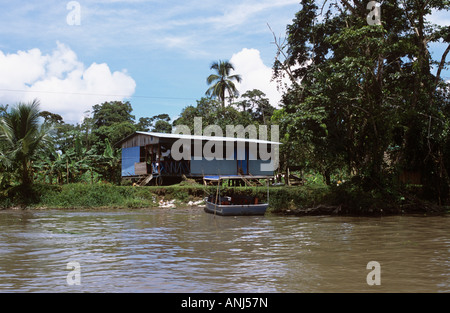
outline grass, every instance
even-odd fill
[[[138,208],[157,207],[159,200],[175,200],[180,204],[186,203],[192,200],[202,199],[210,193],[217,191],[215,186],[206,187],[199,184],[182,184],[167,186],[148,186],[144,187],[120,186],[109,184],[92,184],[73,183],[75,184],[58,185],[36,184],[29,188],[13,187],[0,192],[0,208],[20,207],[25,208],[59,208],[63,209],[72,208]],[[320,200],[318,196],[323,192],[320,188],[300,187],[270,187],[270,202],[272,211],[279,212],[292,205],[297,206],[308,205]],[[267,187],[221,187],[221,194],[225,195],[234,192],[245,195],[255,195],[264,202],[267,198]]]
[[[157,207],[159,199],[169,200],[176,199],[180,204],[191,200],[204,198],[205,188],[200,185],[195,186],[189,185],[179,185],[159,187],[151,186],[146,187],[118,186],[110,184],[93,184],[73,183],[75,184],[58,185],[36,184],[31,187],[26,188],[21,186],[11,187],[0,192],[0,208],[10,208],[14,207],[29,208],[54,208],[58,209],[79,208],[146,208]]]
[[[203,199],[207,194],[216,192],[216,186],[206,187],[200,184],[184,183],[168,186],[148,186],[144,187],[120,186],[109,184],[90,184],[76,183],[63,185],[36,184],[31,187],[16,186],[0,191],[0,209],[17,207],[26,208],[84,209],[99,208],[156,208],[160,200],[176,200],[177,206],[182,206],[192,200]],[[327,186],[321,183],[308,183],[302,186],[274,186],[269,188],[269,211],[273,213],[294,214],[302,214],[306,212],[310,214],[320,214],[324,212],[310,209],[320,206],[339,207],[340,214],[357,214],[361,215],[380,214],[392,214],[416,212],[443,212],[448,211],[449,207],[437,207],[414,198],[393,193],[365,191],[357,185],[349,183],[342,184],[338,186]],[[221,194],[226,195],[232,192],[244,195],[257,196],[262,202],[267,200],[267,187],[221,187]]]

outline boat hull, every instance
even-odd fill
[[[220,204],[215,204],[206,200],[206,204],[204,210],[208,213],[215,214],[223,216],[229,216],[252,215],[264,215],[268,207],[268,204],[254,204],[244,205],[228,204],[224,205]]]

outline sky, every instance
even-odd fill
[[[265,93],[273,106],[277,106],[281,96],[276,83],[272,81],[272,67],[276,53],[272,29],[277,37],[284,37],[287,26],[301,8],[298,0],[148,0],[90,0],[68,1],[63,0],[11,1],[0,0],[0,104],[12,104],[40,99],[41,109],[60,114],[67,123],[80,123],[93,105],[108,101],[130,101],[136,119],[167,113],[173,118],[177,117],[184,107],[195,104],[207,91],[206,77],[211,74],[210,66],[213,61],[228,60],[234,64],[236,72],[242,76],[242,83],[237,86],[241,94],[250,89],[260,89]],[[449,12],[435,12],[433,19],[443,25],[450,25]],[[446,48],[436,45],[433,51],[439,55]],[[443,76],[450,76],[446,71]]]

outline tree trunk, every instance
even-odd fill
[[[331,185],[331,174],[329,170],[330,169],[326,169],[323,174],[323,176],[325,180],[327,186]]]
[[[28,162],[26,159],[23,159],[22,162],[22,184],[25,185],[30,185],[31,183],[30,175],[29,171]]]

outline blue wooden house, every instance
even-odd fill
[[[205,136],[144,132],[136,132],[118,143],[122,150],[122,178],[131,179],[141,185],[145,185],[149,183],[164,184],[180,182],[183,176],[200,180],[207,176],[238,176],[245,178],[267,178],[273,176],[275,169],[273,165],[277,163],[266,156],[277,148],[280,143],[276,142],[252,139],[210,136]],[[206,153],[216,149],[223,151],[213,151],[214,157]],[[266,157],[261,158],[260,149],[264,150]],[[183,153],[183,158],[179,158],[174,152]],[[180,149],[180,139],[182,143]]]

